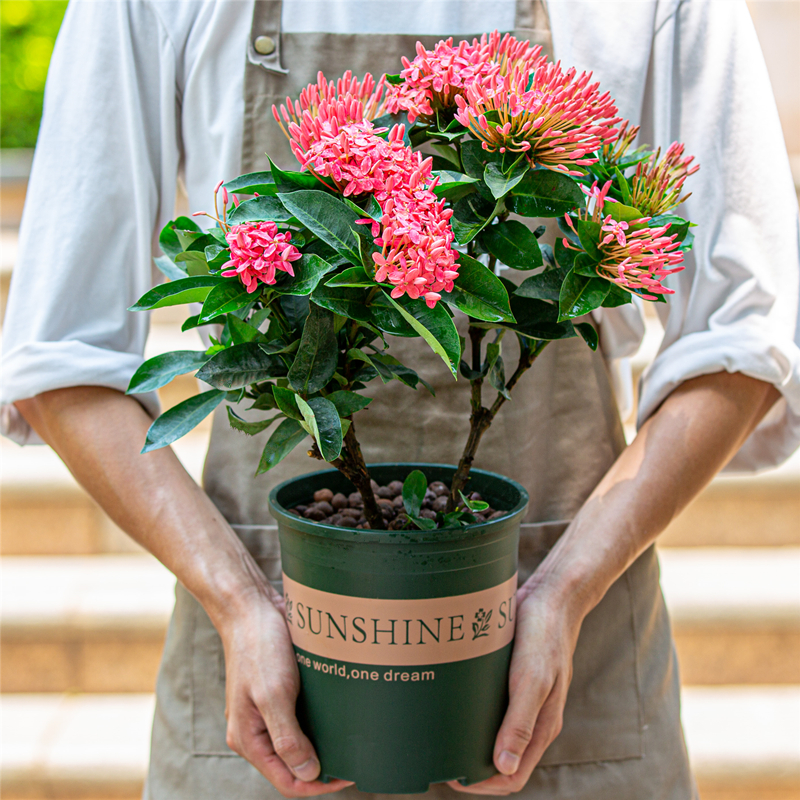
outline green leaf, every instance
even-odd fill
[[[302,441],[306,438],[307,434],[298,421],[293,419],[285,419],[273,432],[264,449],[255,475],[266,472],[278,464]]]
[[[246,288],[238,278],[227,279],[215,286],[205,299],[199,316],[201,323],[209,321],[223,314],[242,308],[255,300],[259,296],[256,292],[248,293]]]
[[[456,307],[470,317],[492,322],[507,321],[513,323],[514,319],[510,308],[508,294],[502,282],[490,269],[475,259],[465,254],[459,254],[457,265],[459,275],[455,282],[452,293],[442,292],[442,300]]]
[[[456,240],[459,244],[467,244],[485,228],[495,216],[503,204],[501,200],[494,206],[489,204],[477,194],[473,193],[458,200],[453,207],[453,215],[450,220],[452,229]]]
[[[333,313],[312,302],[310,312],[305,324],[296,356],[288,375],[290,386],[297,391],[306,395],[320,391],[330,380],[336,370],[338,358],[338,346],[333,324]]]
[[[226,279],[210,275],[187,277],[165,283],[155,287],[146,293],[132,306],[127,310],[132,311],[147,310],[186,303],[203,302],[212,289]]]
[[[321,185],[321,181],[310,172],[286,171],[282,170],[270,160],[271,171],[275,184],[278,193],[282,193],[291,192],[299,190],[315,190],[319,189]]]
[[[167,384],[177,375],[192,372],[200,368],[208,358],[204,351],[197,351],[187,350],[169,352],[154,357],[144,362],[136,371],[132,377],[125,394],[133,394],[153,391]]]
[[[599,343],[599,339],[597,331],[593,325],[587,322],[574,324],[574,327],[586,342],[592,351],[596,351]]]
[[[647,216],[636,208],[620,203],[607,201],[603,208],[603,214],[610,217],[616,221],[620,221],[631,222]]]
[[[259,383],[270,378],[280,377],[286,375],[286,369],[279,357],[267,355],[256,342],[252,342],[228,347],[214,355],[195,376],[218,389],[233,390],[250,384]]]
[[[528,270],[533,269],[542,265],[542,253],[535,234],[524,224],[516,220],[511,220],[488,226],[481,232],[481,243],[487,251],[502,263],[512,268]]]
[[[322,191],[312,190],[303,190],[284,194],[278,194],[278,198],[292,215],[327,244],[354,264],[362,264],[355,227],[359,216],[343,202],[335,197]]]
[[[483,177],[484,181],[489,188],[493,196],[497,199],[502,198],[522,181],[529,169],[529,162],[523,157],[507,171],[503,171],[500,163],[488,163],[485,168]]]
[[[267,340],[265,335],[252,325],[231,314],[228,317],[227,324],[231,339],[234,344],[242,344],[255,341],[260,342],[266,342]]]
[[[175,258],[175,264],[185,263],[187,274],[191,276],[204,275],[209,273],[209,265],[204,253],[202,252],[190,250],[179,253]]]
[[[469,139],[461,144],[461,159],[464,171],[469,176],[478,179],[483,179],[485,169],[484,164],[487,162],[499,162],[502,158],[501,154],[483,150],[481,142],[473,139]]]
[[[375,285],[375,281],[368,275],[364,268],[359,266],[346,269],[335,275],[325,283],[326,286],[339,287],[371,287]]]
[[[371,322],[381,331],[396,336],[411,338],[417,336],[415,329],[410,326],[403,316],[383,293],[379,293],[373,298],[368,307],[371,317]]]
[[[477,512],[483,511],[489,508],[489,504],[483,501],[473,501],[467,498],[462,491],[458,490],[463,503],[470,511]]]
[[[662,214],[651,218],[646,227],[657,228],[670,223],[670,226],[664,235],[671,236],[678,233],[676,241],[682,242],[686,239],[690,226],[690,222],[676,215],[666,214]]]
[[[236,430],[252,436],[262,432],[272,424],[276,420],[280,418],[280,415],[265,420],[254,422],[248,422],[237,415],[230,406],[226,406],[229,424]]]
[[[577,207],[583,207],[585,201],[579,185],[573,178],[550,170],[537,170],[528,172],[512,192],[506,203],[509,210],[522,216],[533,217],[559,217]]]
[[[423,384],[434,397],[435,392],[428,382],[423,379],[413,370],[403,365],[394,357],[380,353],[368,354],[356,347],[347,352],[347,360],[360,360],[370,366],[385,385],[395,379],[415,390],[419,383]],[[361,378],[362,382],[368,378]]]
[[[298,420],[303,419],[300,409],[297,403],[297,394],[289,388],[278,386],[274,386],[272,392],[273,397],[279,410],[288,417]]]
[[[445,197],[453,202],[472,190],[473,185],[478,182],[478,180],[458,171],[444,170],[433,170],[433,176],[439,178],[439,182],[434,189],[437,197]]]
[[[447,144],[438,143],[434,143],[430,145],[434,151],[441,157],[453,165],[456,171],[461,171],[461,163],[458,154],[453,147]]]
[[[228,213],[228,224],[235,225],[250,221],[270,221],[278,223],[288,222],[293,216],[276,197],[268,196],[260,196],[244,201]]]
[[[603,307],[616,307],[627,304],[632,303],[632,294],[619,286],[609,281],[610,289],[603,302]]]
[[[629,184],[622,171],[618,167],[614,167],[614,172],[623,202],[626,204],[630,204],[631,197]]]
[[[243,194],[253,194],[257,193],[261,195],[274,194],[277,190],[272,172],[266,171],[262,171],[246,174],[238,177],[224,184],[224,186],[230,193]]]
[[[202,235],[202,231],[195,221],[185,217],[180,217],[176,220],[172,220],[166,224],[159,234],[159,245],[164,253],[173,260],[176,255],[186,249],[182,246],[175,229],[187,230]]]
[[[503,356],[499,354],[493,360],[487,375],[487,379],[490,385],[497,391],[507,400],[511,400],[511,396],[506,388],[506,382]],[[491,343],[487,348],[488,352],[488,347],[492,347]]]
[[[181,267],[171,260],[169,256],[164,255],[153,259],[156,266],[159,270],[168,280],[173,281],[187,277],[187,272]]]
[[[413,518],[419,517],[423,500],[428,486],[427,480],[423,472],[419,470],[413,470],[405,479],[403,485],[402,494],[404,507],[408,515]]]
[[[433,309],[428,308],[423,299],[411,300],[404,296],[398,301],[386,296],[406,320],[429,345],[434,352],[440,356],[453,375],[457,378],[457,366],[460,360],[461,350],[459,338],[454,322],[442,304],[438,303]]]
[[[153,422],[147,433],[145,445],[141,452],[145,453],[165,447],[180,438],[194,428],[214,410],[225,398],[225,392],[212,389],[189,398],[174,406],[165,412]]]
[[[528,338],[546,340],[556,340],[574,337],[576,334],[570,322],[558,322],[558,307],[551,303],[541,300],[522,297],[511,295],[511,307],[517,320],[516,324],[507,326],[522,336]]]
[[[587,253],[578,253],[575,258],[572,270],[577,275],[581,275],[585,277],[593,278],[598,277],[598,268],[599,262],[594,259]]]
[[[322,307],[342,316],[361,322],[370,322],[372,318],[370,311],[366,304],[367,293],[363,288],[328,287],[323,284],[317,286],[312,295],[313,302]]]
[[[305,422],[314,438],[322,456],[329,463],[335,460],[340,455],[343,441],[342,427],[339,415],[333,403],[324,397],[317,397],[306,401],[297,395],[296,400]]]
[[[601,237],[602,232],[600,224],[589,220],[577,220],[576,227],[580,243],[586,252],[591,256],[594,261],[600,261],[602,257],[598,247]]]
[[[559,322],[584,315],[601,306],[610,288],[610,282],[600,278],[589,278],[577,274],[573,270],[568,273],[563,283],[559,299]]]
[[[315,254],[304,254],[301,259],[293,263],[294,277],[287,275],[270,287],[276,294],[289,295],[309,295],[315,290],[324,276],[336,267]]]
[[[327,395],[327,399],[333,403],[340,417],[349,417],[368,406],[372,402],[372,398],[365,397],[355,392],[342,390]]]
[[[568,272],[566,269],[550,269],[528,278],[517,288],[514,294],[521,297],[558,302],[562,284]]]
[[[409,515],[410,521],[414,524],[420,529],[425,530],[433,530],[436,528],[436,524],[434,520]]]
[[[564,269],[567,270],[571,269],[574,263],[577,254],[576,250],[566,247],[564,243],[567,240],[563,238],[557,238],[554,249],[554,254],[557,264]]]

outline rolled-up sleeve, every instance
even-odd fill
[[[12,402],[50,390],[81,385],[105,386],[124,391],[142,360],[149,322],[147,314],[126,311],[155,281],[152,262],[155,234],[173,207],[179,151],[177,125],[178,94],[174,48],[148,3],[74,0],[69,5],[50,65],[42,124],[31,173],[4,327],[2,405],[3,433],[21,443],[35,440]],[[157,398],[153,395],[139,398],[152,413],[158,411]]]
[[[639,423],[643,422],[681,382],[700,375],[722,371],[739,372],[775,385],[782,397],[726,468],[730,471],[752,471],[774,466],[786,459],[800,444],[800,332],[797,326],[800,288],[800,250],[797,203],[780,125],[765,65],[745,2],[678,2],[657,24],[644,106],[642,140],[665,145],[674,140],[683,141],[701,165],[701,171],[686,182],[693,195],[678,212],[697,223],[695,244],[684,271],[669,277],[667,285],[676,290],[666,305],[657,306],[666,334],[656,360],[644,374],[640,390]]]

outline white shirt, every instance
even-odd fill
[[[239,175],[242,134],[244,66],[253,2],[196,0],[72,0],[53,54],[6,317],[3,350],[3,432],[22,444],[35,438],[11,402],[53,389],[77,385],[100,385],[124,390],[143,358],[149,318],[125,309],[161,278],[152,266],[158,232],[172,214],[178,168],[183,167],[191,209],[206,209],[216,182]],[[719,370],[738,371],[778,386],[783,396],[735,457],[729,468],[748,471],[772,466],[786,459],[800,443],[800,357],[798,321],[800,270],[797,205],[779,122],[764,63],[744,0],[549,0],[555,57],[580,69],[590,69],[615,98],[622,115],[642,124],[642,141],[662,146],[681,139],[702,166],[686,187],[694,193],[681,212],[697,224],[695,247],[683,271],[667,279],[675,294],[657,307],[666,331],[660,352],[641,380],[639,420],[644,421],[682,380]],[[514,0],[285,0],[283,15],[284,30],[429,34],[462,33],[514,27]],[[607,359],[633,355],[644,331],[636,308],[602,311],[601,342]],[[155,413],[158,403],[153,395],[142,400]]]

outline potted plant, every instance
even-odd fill
[[[686,177],[696,169],[677,143],[662,154],[633,144],[639,129],[621,123],[612,99],[585,75],[546,61],[539,48],[496,33],[468,43],[447,41],[407,62],[399,75],[316,83],[275,111],[302,169],[248,174],[216,187],[213,226],[205,230],[184,216],[163,228],[158,265],[170,280],[143,295],[132,311],[182,303],[203,304],[182,328],[216,325],[208,350],[166,353],[145,362],[132,379],[128,392],[148,392],[191,370],[211,388],[162,413],[148,431],[144,452],[171,444],[223,402],[247,402],[265,418],[245,421],[228,405],[229,424],[250,436],[273,428],[257,469],[265,473],[311,436],[309,455],[333,468],[284,482],[269,497],[280,531],[287,622],[294,642],[303,686],[297,713],[319,753],[323,775],[353,780],[363,792],[416,792],[443,780],[481,781],[494,773],[491,749],[507,703],[506,679],[513,638],[518,534],[528,495],[516,482],[471,468],[483,435],[549,341],[581,335],[592,349],[599,343],[589,312],[641,299],[664,302],[664,276],[678,270],[692,239],[689,222],[672,214]],[[424,380],[391,354],[394,337],[417,337],[438,355],[455,380],[460,373],[471,389],[470,432],[458,465],[365,464],[357,436],[357,418],[372,401],[362,393],[375,379],[424,390]],[[530,228],[518,218],[557,219],[560,233],[553,248],[540,241],[546,227]],[[502,348],[506,335],[519,339],[519,360],[506,366]],[[453,315],[467,315],[467,337],[460,338]]]

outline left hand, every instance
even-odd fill
[[[494,763],[500,774],[479,783],[464,786],[457,782],[448,782],[449,786],[459,792],[487,795],[506,795],[523,789],[546,749],[560,732],[568,689],[572,676],[572,661],[582,618],[577,619],[564,603],[549,597],[543,587],[537,588],[530,581],[518,590],[516,632],[509,676],[509,705],[495,743]]]

